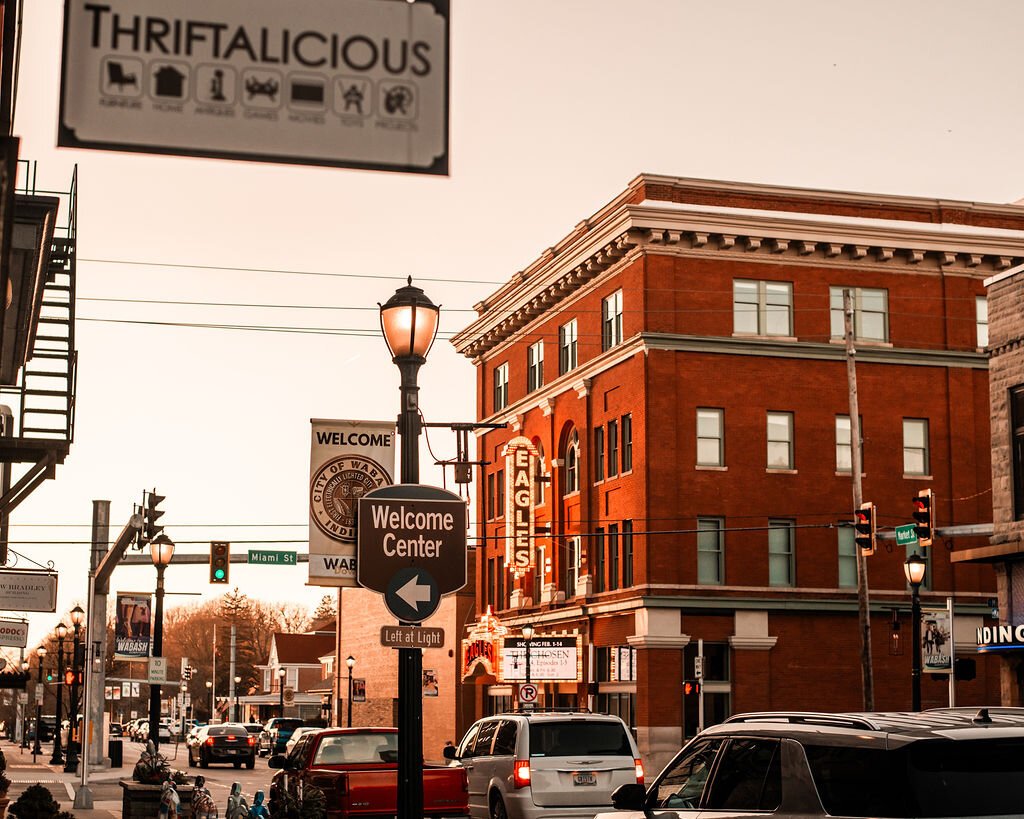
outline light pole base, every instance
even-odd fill
[[[93,796],[91,790],[88,786],[82,786],[76,791],[74,801],[73,807],[78,810],[92,810],[94,805],[93,800]]]

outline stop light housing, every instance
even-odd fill
[[[684,696],[688,697],[693,696],[698,696],[700,692],[700,680],[685,680],[683,686]]]
[[[933,516],[934,502],[934,492],[930,489],[920,491],[913,501],[913,516],[916,522],[915,533],[918,539],[919,546],[924,547],[931,545],[934,535],[934,529],[935,525]]]
[[[151,492],[146,493],[146,501],[143,512],[144,516],[144,537],[147,542],[151,541],[163,530],[163,526],[156,523],[157,519],[164,514],[163,510],[158,509],[159,504],[165,500],[165,496],[157,495],[155,489]]]
[[[76,682],[75,677],[75,672],[69,669],[65,671],[64,676],[64,684],[69,686]]]
[[[230,560],[230,544],[227,542],[211,542],[210,560],[209,567],[210,573],[209,582],[213,584],[226,584],[229,582]]]
[[[855,542],[862,555],[867,556],[871,555],[876,551],[877,525],[875,504],[865,501],[855,513]]]

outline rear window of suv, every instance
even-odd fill
[[[531,722],[529,729],[530,757],[559,757],[579,754],[601,756],[633,756],[633,752],[622,723],[608,721],[567,721]]]
[[[857,817],[879,816],[892,817],[959,817],[1024,815],[1024,739],[1006,740],[922,740],[891,751],[850,747],[805,746],[808,762],[824,808],[830,814]]]
[[[249,736],[243,727],[229,726],[213,726],[208,729],[208,736]]]

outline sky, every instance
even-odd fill
[[[473,317],[472,306],[615,196],[639,173],[1008,203],[1024,197],[1024,163],[1020,162],[1024,109],[1019,93],[1019,34],[1024,28],[1024,5],[1015,1],[822,3],[817,0],[629,0],[451,0],[450,171],[448,177],[57,148],[62,1],[26,2],[15,128],[23,159],[36,160],[39,187],[66,190],[76,165],[79,180],[78,383],[75,440],[65,464],[12,514],[11,548],[60,571],[58,614],[30,614],[30,649],[69,607],[84,600],[93,499],[110,500],[112,537],[125,524],[145,488],[165,495],[163,524],[180,551],[207,554],[209,540],[263,541],[262,547],[305,550],[310,417],[391,420],[398,414],[398,374],[378,333],[378,305],[410,275],[442,309],[439,336],[420,375],[422,413],[429,422],[474,420],[475,368],[446,342]],[[305,586],[305,570],[232,565],[232,584],[257,598],[315,604],[326,590]],[[170,567],[167,606],[199,602],[224,590],[207,584],[207,567]],[[147,590],[156,584],[152,567],[119,567],[112,578],[113,590]],[[322,328],[320,334],[166,326],[147,321]],[[429,441],[437,459],[454,457],[454,439],[433,429]],[[424,451],[421,482],[441,485],[441,472]],[[151,302],[202,302],[205,307]]]

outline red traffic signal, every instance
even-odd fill
[[[700,681],[696,680],[686,680],[683,684],[684,695],[688,697],[691,696],[697,696],[700,692]]]
[[[876,512],[874,504],[866,501],[855,513],[855,543],[863,555],[867,556],[875,553],[877,531]]]
[[[916,522],[915,533],[918,539],[919,546],[924,547],[931,545],[934,535],[935,526],[933,517],[934,499],[934,492],[930,489],[920,491],[913,501],[913,516]]]

